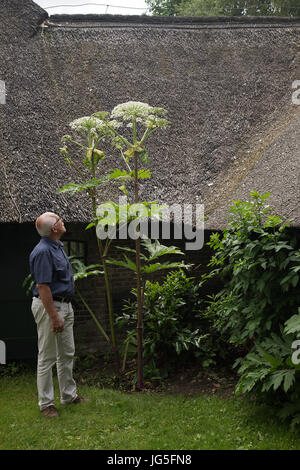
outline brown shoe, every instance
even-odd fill
[[[42,410],[43,415],[50,418],[59,416],[58,413],[57,409],[52,405],[49,406]]]
[[[77,395],[75,399],[72,402],[72,403],[77,404],[85,402],[89,402],[91,400],[88,398],[83,398],[82,396],[78,395]]]

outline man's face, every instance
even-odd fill
[[[62,217],[55,215],[56,217],[56,221],[52,227],[52,230],[57,233],[61,236],[62,235],[66,232],[66,229]]]

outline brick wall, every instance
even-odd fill
[[[105,353],[111,350],[104,337],[99,331],[94,321],[89,313],[77,296],[74,303],[75,319],[75,324],[74,328],[77,351]],[[104,281],[104,276],[99,276],[77,281],[76,286],[83,296],[108,334],[110,332]],[[135,276],[133,272],[127,270],[121,267],[113,266],[109,266],[109,272],[111,283],[114,312],[116,316],[120,313],[124,302],[128,297],[132,288],[136,286]],[[208,271],[207,265],[212,254],[210,249],[206,244],[209,238],[211,232],[205,231],[205,243],[203,249],[192,251],[185,251],[184,246],[185,240],[164,240],[160,242],[166,245],[175,245],[187,254],[183,258],[185,262],[194,264],[194,268],[190,271],[190,275],[198,279],[203,273]],[[99,263],[98,247],[93,229],[86,231],[84,224],[68,224],[65,240],[77,240],[86,242],[86,265]],[[131,240],[116,240],[112,242],[109,253],[112,258],[122,258],[122,252],[115,247],[117,246],[126,246],[135,247],[135,242]],[[220,288],[220,284],[215,281],[209,281],[203,289],[203,296],[216,291]],[[152,276],[152,279],[156,280],[161,279],[167,274],[167,270]],[[179,259],[179,256],[173,255],[172,260]]]

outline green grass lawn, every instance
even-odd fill
[[[56,403],[60,414],[59,418],[47,419],[41,413],[37,405],[36,379],[34,373],[27,372],[13,377],[0,377],[0,450],[24,449],[29,450],[109,449],[124,450],[167,450],[174,449],[181,450],[206,449],[213,450],[258,449],[300,449],[299,431],[292,431],[285,425],[280,424],[274,417],[274,410],[266,406],[253,404],[247,400],[233,397],[225,399],[215,396],[206,396],[188,397],[167,395],[163,393],[134,393],[130,394],[114,390],[83,386],[78,390],[82,395],[91,398],[90,402],[77,405],[60,405],[58,387],[56,377],[55,383],[57,398]]]

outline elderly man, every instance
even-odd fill
[[[45,416],[52,417],[59,416],[54,404],[54,394],[52,372],[52,367],[56,362],[61,402],[65,404],[82,402],[87,400],[77,395],[76,384],[73,378],[73,359],[75,350],[74,345],[73,332],[74,314],[71,302],[74,291],[74,282],[71,264],[63,249],[63,245],[60,238],[66,231],[62,218],[51,212],[46,212],[36,219],[36,229],[42,238],[30,254],[30,269],[34,282],[32,308],[34,318],[37,325],[38,339],[38,353],[37,384],[40,409]]]

